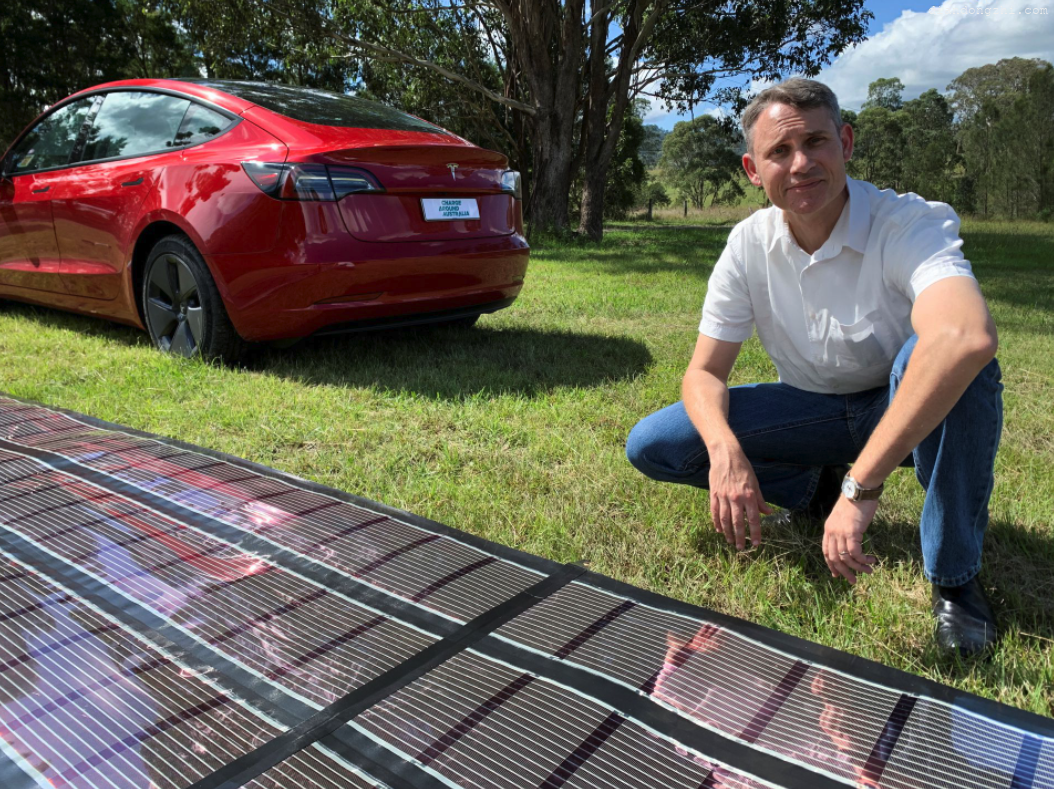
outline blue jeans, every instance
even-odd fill
[[[813,496],[823,465],[849,464],[857,458],[888,406],[902,378],[918,337],[912,336],[897,355],[888,386],[846,395],[820,394],[800,390],[781,383],[762,383],[729,388],[729,424],[756,472],[764,500],[792,510],[806,507]],[[973,578],[980,570],[983,538],[988,524],[988,504],[994,481],[994,463],[1002,427],[1002,385],[999,364],[993,359],[976,377],[942,423],[920,443],[902,465],[915,468],[916,476],[926,493],[920,528],[925,574],[932,583],[957,587]],[[707,449],[688,417],[682,401],[644,418],[629,434],[626,450],[629,461],[652,479],[708,488],[709,467]]]

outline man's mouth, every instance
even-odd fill
[[[814,180],[808,181],[793,185],[794,186],[789,187],[788,191],[795,190],[803,191],[809,189],[818,185],[822,182],[819,178]]]

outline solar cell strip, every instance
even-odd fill
[[[32,654],[24,653],[14,656],[0,664],[0,674],[48,654],[59,651],[80,642],[91,639],[105,632],[119,629],[115,623],[102,626],[95,627],[50,643],[44,646],[34,649]]]
[[[1012,781],[1009,789],[1030,789],[1034,786],[1036,769],[1038,764],[1043,741],[1033,735],[1025,734],[1018,757]]]
[[[755,742],[798,684],[808,669],[808,664],[798,660],[780,682],[769,697],[744,730],[740,736],[748,743]]]
[[[256,751],[241,758],[194,784],[190,789],[224,789],[241,786],[269,769],[282,760],[333,732],[356,715],[420,677],[436,666],[468,648],[505,623],[583,574],[586,568],[565,564],[559,571],[459,628],[452,634],[426,648],[399,666],[385,672]]]
[[[616,606],[595,621],[560,648],[553,656],[557,659],[564,659],[592,637],[617,618],[634,607],[635,603],[627,600]]]
[[[407,553],[421,546],[435,541],[441,539],[440,535],[434,534],[430,534],[408,544],[399,547],[374,560],[365,566],[353,572],[354,577],[360,578],[365,576],[378,569],[394,559]]]
[[[310,555],[319,549],[349,535],[363,530],[388,519],[384,516],[380,516],[361,523],[354,523],[315,542],[303,549],[303,553]],[[325,507],[317,507],[310,511],[317,511]],[[339,502],[332,502],[335,504]]]
[[[6,724],[9,728],[28,725],[68,705],[84,699],[110,687],[128,681],[128,676],[123,673],[116,673],[102,679],[81,686],[60,696],[54,697],[36,708],[17,717],[10,719]],[[144,674],[172,663],[171,659],[165,658],[156,658],[149,661],[124,670],[136,675]]]
[[[410,598],[412,602],[420,602],[427,598],[449,584],[483,567],[498,561],[496,557],[487,557],[460,568],[433,582]]]
[[[215,645],[248,631],[258,626],[324,597],[329,594],[328,590],[320,587],[315,589],[309,593],[300,596],[286,603],[279,607],[265,612],[244,621],[208,639],[209,643]]]
[[[0,613],[0,622],[6,621],[20,617],[32,612],[40,610],[53,605],[65,604],[73,599],[70,595],[62,595],[56,598],[43,600],[31,605],[7,612]]]
[[[206,701],[173,714],[158,722],[134,732],[67,769],[60,772],[61,777],[69,781],[74,780],[90,768],[95,768],[115,757],[136,747],[142,743],[178,726],[229,704],[231,700],[221,693]]]
[[[917,701],[915,697],[904,694],[899,699],[863,767],[863,776],[877,784],[881,777],[905,726]]]
[[[314,648],[290,663],[268,673],[269,678],[274,679],[282,677],[294,670],[357,638],[374,628],[388,621],[387,617],[379,615]]]
[[[560,789],[572,778],[580,767],[611,737],[626,720],[623,716],[613,711],[577,747],[574,751],[541,782],[538,789]]]
[[[471,731],[504,703],[532,682],[534,678],[528,674],[523,674],[513,680],[467,715],[420,753],[417,758],[422,764],[429,765]]]
[[[640,687],[641,692],[650,696],[655,692],[657,682],[664,670],[679,670],[698,649],[692,646],[693,642],[707,641],[715,637],[721,628],[708,624],[704,624],[697,635],[690,641],[679,647],[667,661],[667,664],[654,672]]]

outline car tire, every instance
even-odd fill
[[[203,258],[189,238],[184,235],[170,235],[160,240],[150,251],[143,272],[141,298],[144,322],[151,339],[160,350],[189,358],[197,356],[207,360],[218,360],[229,364],[237,362],[245,355],[248,345],[238,334],[230,320],[220,294]]]

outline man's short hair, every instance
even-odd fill
[[[741,115],[741,124],[748,151],[753,152],[753,128],[761,114],[769,105],[779,103],[803,110],[825,108],[834,122],[836,130],[841,131],[842,123],[838,101],[834,93],[823,83],[806,78],[794,77],[764,90],[752,99]]]

